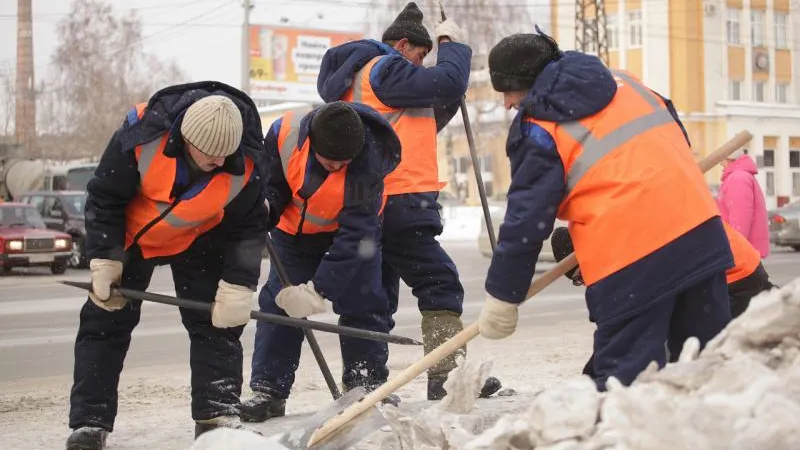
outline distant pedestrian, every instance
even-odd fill
[[[766,258],[770,251],[767,209],[764,194],[755,176],[758,172],[757,166],[751,157],[743,150],[738,150],[733,153],[722,163],[724,168],[718,199],[719,208],[723,219],[746,238],[759,252],[762,258]]]

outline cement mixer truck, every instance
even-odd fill
[[[0,151],[0,198],[4,201],[12,201],[26,192],[33,191],[52,191],[63,190],[84,191],[98,164],[86,161],[62,162],[55,162],[47,160],[23,158],[17,151]]]

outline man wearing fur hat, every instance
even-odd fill
[[[552,233],[556,216],[568,223],[585,288],[590,320],[598,325],[594,337],[593,379],[602,391],[611,375],[627,386],[653,360],[663,367],[667,357],[664,346],[667,341],[670,354],[678,355],[685,340],[694,335],[704,345],[728,324],[731,317],[725,273],[733,264],[732,254],[718,210],[692,154],[684,129],[671,102],[650,90],[628,72],[608,70],[597,57],[575,52],[562,52],[552,37],[540,34],[515,34],[500,41],[489,53],[489,69],[494,90],[503,93],[506,107],[519,109],[506,139],[512,177],[508,195],[508,207],[486,280],[487,297],[478,321],[481,335],[498,340],[514,333],[518,317],[517,305],[525,300],[543,241]]]
[[[211,312],[180,309],[181,319],[189,335],[193,418],[196,435],[219,426],[240,428],[239,411],[243,357],[240,335],[249,319],[253,294],[258,282],[267,218],[262,185],[256,162],[264,154],[260,119],[252,100],[243,92],[216,81],[170,86],[156,93],[150,100],[131,109],[120,128],[115,131],[87,188],[86,213],[86,240],[93,290],[80,312],[80,323],[75,345],[74,383],[70,398],[69,426],[74,430],[67,442],[67,450],[91,450],[104,448],[107,435],[112,432],[117,411],[118,382],[133,331],[140,319],[143,302],[125,298],[112,292],[112,285],[146,291],[156,265],[171,265],[177,296],[211,303]]]
[[[338,101],[318,107],[289,111],[272,124],[265,139],[269,170],[265,188],[269,211],[269,226],[272,242],[293,286],[282,286],[275,268],[271,266],[268,278],[259,295],[259,305],[263,312],[301,318],[326,311],[329,301],[341,325],[382,332],[389,332],[393,324],[388,313],[388,298],[381,282],[381,254],[379,216],[385,202],[384,179],[400,162],[400,142],[390,124],[374,110],[365,105]],[[286,400],[289,396],[298,366],[304,334],[300,329],[259,322],[256,331],[250,386],[256,395],[242,403],[241,419],[250,422],[259,422],[284,415]],[[340,336],[343,367],[342,382],[346,391],[361,386],[370,391],[388,380],[388,347],[386,343]],[[386,401],[397,403],[400,399],[393,396]]]
[[[384,283],[391,297],[392,312],[397,310],[400,278],[412,288],[421,312],[424,349],[427,354],[464,328],[461,319],[464,293],[455,264],[435,238],[443,230],[439,211],[438,196],[443,184],[439,182],[437,158],[437,134],[456,113],[467,88],[470,71],[471,49],[462,42],[462,33],[459,27],[449,19],[437,25],[435,32],[438,45],[438,59],[435,67],[422,67],[423,60],[434,45],[422,22],[423,14],[414,2],[409,2],[383,34],[382,41],[366,40],[350,42],[328,50],[322,60],[317,91],[326,102],[338,100],[361,102],[373,107],[391,122],[402,143],[402,160],[398,168],[386,178],[387,203],[383,223]],[[443,385],[449,373],[456,365],[455,353],[429,370],[427,396],[431,400],[441,399],[446,394]],[[481,397],[487,397],[501,388],[499,380],[490,377],[481,393]]]

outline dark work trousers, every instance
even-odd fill
[[[728,291],[723,271],[681,291],[658,300],[640,313],[622,320],[599,323],[594,335],[594,353],[582,372],[592,377],[600,391],[605,391],[607,378],[614,375],[623,385],[628,385],[654,360],[662,369],[667,362],[668,352],[672,361],[677,360],[686,338],[695,337],[700,341],[701,349],[728,324],[731,318]]]
[[[746,277],[733,283],[728,286],[730,296],[732,317],[736,318],[744,312],[749,305],[751,299],[762,292],[777,287],[769,281],[769,276],[760,262],[755,271]]]
[[[253,391],[267,393],[282,399],[288,398],[295,379],[295,373],[298,367],[304,335],[301,329],[258,321],[256,330],[250,386]],[[338,324],[345,326],[381,332],[389,332],[390,326],[387,314],[388,301],[380,279],[381,256],[380,247],[376,234],[376,251],[373,256],[365,258],[339,299],[331,299],[333,312],[339,315]],[[389,346],[385,343],[340,335],[340,346],[343,363],[342,383],[347,391],[361,385],[372,390],[387,380],[389,371],[387,365]],[[292,285],[299,285],[313,279],[323,258],[333,242],[334,233],[293,236],[275,228],[270,234],[279,259],[285,267]],[[260,311],[286,316],[286,312],[275,303],[275,298],[282,288],[275,266],[271,265],[267,282],[259,293]]]
[[[413,295],[417,298],[419,311],[450,311],[461,315],[463,306],[464,292],[455,264],[436,239],[443,230],[437,192],[392,195],[388,197],[384,210],[383,233],[383,267],[382,272],[383,282],[389,297],[391,312],[396,312],[399,300],[399,283],[401,278],[411,289]]]
[[[83,426],[95,426],[112,432],[118,405],[118,383],[130,342],[132,332],[140,321],[142,301],[130,300],[122,310],[109,312],[97,306],[88,299],[80,311],[80,323],[75,345],[74,382],[70,397],[69,426],[74,429]],[[243,350],[239,339],[244,327],[219,329],[212,326],[210,312],[179,308],[181,319],[190,339],[191,394],[192,398],[191,410],[194,421],[229,415],[238,415],[242,381]],[[184,298],[210,303],[214,300],[223,266],[224,237],[219,226],[196,240],[189,249],[179,255],[145,260],[136,246],[129,249],[120,286],[142,291],[148,288],[154,268],[158,265],[170,265],[177,295]]]

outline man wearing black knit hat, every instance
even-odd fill
[[[386,180],[387,203],[384,213],[383,231],[384,281],[392,302],[392,313],[397,309],[400,279],[410,286],[417,299],[422,318],[424,350],[427,354],[464,328],[461,319],[464,293],[455,264],[435,238],[443,231],[438,202],[439,190],[445,185],[439,181],[437,154],[437,134],[454,116],[467,89],[470,70],[471,49],[463,43],[461,29],[450,19],[440,22],[435,29],[438,52],[437,65],[423,68],[423,59],[432,50],[433,42],[423,24],[423,14],[415,2],[409,2],[383,34],[382,41],[366,40],[350,42],[328,50],[322,60],[317,91],[326,102],[341,100],[360,102],[371,106],[390,120],[402,143],[403,156],[400,165]],[[461,350],[428,369],[428,400],[442,399],[446,393],[443,385],[450,371],[456,367],[456,359]],[[480,396],[487,397],[500,390],[500,381],[491,377],[485,385]]]
[[[671,102],[646,87],[631,73],[608,69],[597,57],[576,52],[562,52],[554,40],[537,29],[538,34],[518,34],[503,39],[489,52],[489,72],[494,89],[504,95],[505,107],[520,110],[511,125],[507,142],[512,178],[508,193],[508,207],[486,279],[487,296],[478,323],[481,336],[496,340],[512,335],[517,325],[519,303],[525,301],[542,243],[552,231],[556,217],[569,223],[569,233],[581,269],[570,276],[586,285],[586,301],[590,320],[595,323],[593,367],[587,368],[599,390],[606,390],[606,379],[613,376],[626,386],[654,360],[662,367],[667,362],[666,341],[670,355],[678,355],[686,338],[694,336],[704,345],[725,327],[731,316],[724,272],[733,266],[733,258],[719,212],[694,159],[686,133]],[[554,252],[563,234],[554,234]]]
[[[329,301],[341,325],[388,333],[392,325],[387,315],[388,299],[381,283],[381,264],[379,214],[384,205],[383,178],[396,167],[400,160],[400,143],[390,124],[374,110],[362,104],[335,102],[314,109],[308,108],[290,111],[274,122],[265,137],[270,175],[264,180],[272,242],[294,286],[282,287],[275,268],[271,266],[267,282],[259,292],[260,311],[300,318],[326,311]],[[256,395],[243,403],[240,416],[244,421],[259,422],[283,415],[298,366],[304,334],[300,329],[259,322],[256,331],[250,386]],[[342,383],[347,391],[361,385],[369,390],[385,382],[388,376],[388,348],[386,343],[340,336],[343,365]]]

